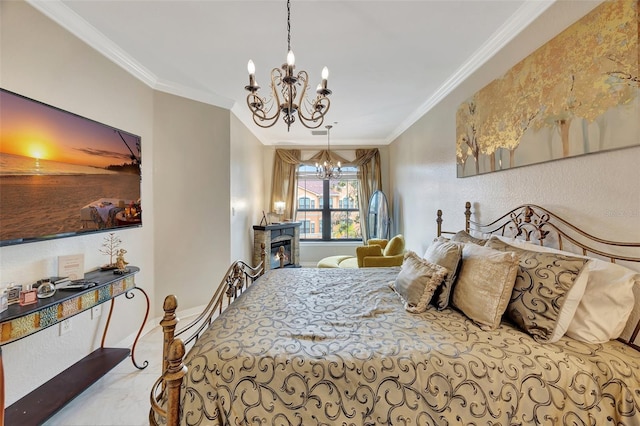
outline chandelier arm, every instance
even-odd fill
[[[283,74],[282,70],[279,68],[273,68],[271,72],[271,83],[270,87],[272,92],[272,97],[278,110],[277,116],[280,114],[280,97],[278,93],[277,88],[279,85],[283,84],[282,80]]]
[[[263,128],[268,128],[273,126],[277,121],[280,116],[281,110],[279,105],[280,103],[280,98],[277,92],[276,88],[282,77],[282,71],[278,68],[274,68],[271,73],[271,85],[272,97],[268,100],[259,96],[255,93],[250,93],[247,97],[247,104],[252,113],[252,118],[255,124]],[[276,107],[273,115],[269,116],[269,114],[275,102]]]
[[[325,97],[319,97],[313,101],[306,100],[304,108],[310,115],[306,117],[302,108],[299,109],[299,115],[302,123],[308,128],[318,128],[323,124],[324,118],[330,107],[330,99]]]
[[[316,108],[318,101],[322,97],[318,94],[318,98],[312,103],[306,96],[309,85],[309,79],[307,71],[302,70],[297,74],[298,81],[302,86],[298,102],[299,107],[298,108],[297,113],[301,123],[306,127],[310,129],[314,129],[320,127],[323,123],[324,115],[328,109],[328,103],[326,109],[324,103],[321,108]],[[310,114],[306,116],[305,112]]]
[[[271,127],[276,124],[279,117],[279,109],[277,109],[275,116],[267,117],[262,110],[252,110],[253,114],[252,115],[253,120],[255,124],[262,128],[267,128]]]

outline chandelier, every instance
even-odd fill
[[[322,80],[316,89],[316,98],[312,101],[306,97],[309,81],[307,72],[303,70],[294,75],[295,58],[291,49],[290,22],[290,0],[287,0],[287,39],[288,47],[287,62],[279,68],[274,68],[271,72],[271,99],[258,95],[259,88],[255,78],[255,66],[252,60],[248,61],[249,85],[244,88],[250,92],[247,96],[247,103],[252,115],[254,123],[263,128],[267,128],[274,125],[282,113],[288,131],[296,119],[296,115],[304,126],[311,129],[317,128],[322,124],[330,106],[330,101],[328,97],[332,92],[327,88],[328,70],[325,66],[322,71]]]
[[[330,125],[324,126],[327,130],[328,142],[327,155],[328,159],[322,164],[316,163],[316,176],[321,179],[326,180],[332,179],[336,179],[340,178],[342,172],[340,162],[337,163],[337,167],[334,165],[331,159],[330,142],[330,129],[333,127]]]

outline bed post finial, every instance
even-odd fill
[[[168,366],[169,347],[174,340],[175,330],[179,320],[175,313],[178,304],[176,295],[168,295],[165,299],[163,305],[164,315],[160,323],[163,330],[163,351],[162,372],[164,373]],[[163,391],[165,385],[163,383]]]
[[[465,204],[465,230],[468,234],[470,230],[471,205],[471,204],[468,200]]]
[[[438,209],[437,212],[437,220],[436,218],[437,226],[437,237],[440,237],[442,234],[442,210]]]

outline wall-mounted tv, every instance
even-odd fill
[[[141,226],[143,215],[141,201],[141,137],[0,88],[0,246],[4,246]]]

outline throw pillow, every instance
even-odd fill
[[[401,269],[395,281],[389,284],[400,296],[404,302],[404,306],[407,311],[411,313],[420,313],[426,311],[428,305],[432,297],[437,286],[441,284],[448,273],[447,269],[439,265],[431,263],[421,258],[414,252],[408,251],[405,255]]]
[[[384,249],[383,256],[393,256],[403,254],[405,246],[405,242],[404,238],[402,234],[398,234],[391,239],[387,244]]]
[[[453,292],[452,303],[484,330],[492,330],[498,327],[509,302],[518,269],[519,257],[513,252],[502,252],[489,248],[470,243],[466,243],[462,251],[462,262]]]
[[[465,243],[473,243],[479,245],[484,246],[488,239],[477,238],[471,235],[467,231],[462,230],[453,235],[450,240]]]
[[[640,286],[640,273],[620,265],[603,260],[589,257],[535,244],[521,240],[516,240],[503,237],[494,237],[515,246],[534,251],[562,254],[589,259],[585,269],[588,274],[586,288],[573,317],[566,331],[566,335],[580,341],[591,343],[601,343],[621,337],[629,339],[634,328],[628,324],[628,318],[640,316],[640,307],[634,307],[634,286]]]
[[[436,305],[439,310],[445,309],[449,304],[452,289],[461,262],[462,254],[462,244],[450,241],[436,239],[428,248],[424,256],[426,260],[444,267],[448,269],[449,273],[444,281],[443,285],[439,286],[433,299]]]
[[[562,254],[538,252],[517,248],[497,239],[492,238],[486,243],[486,247],[502,251],[512,251],[518,254],[520,261],[519,268],[510,302],[507,308],[507,314],[517,325],[541,343],[558,341],[565,333],[575,313],[586,287],[588,273],[584,272],[584,267],[588,260],[581,258]]]

